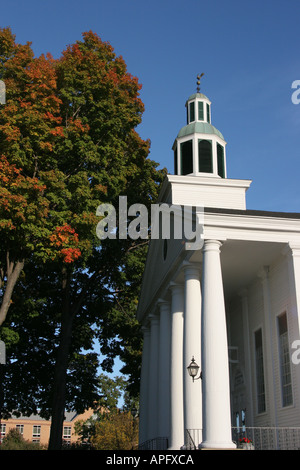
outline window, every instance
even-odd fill
[[[34,440],[38,441],[40,437],[41,427],[40,425],[33,425],[33,431],[32,435],[33,439]]]
[[[291,375],[290,358],[288,336],[288,332],[287,317],[286,312],[277,318],[279,341],[280,370],[281,376],[282,405],[284,407],[292,404],[293,402],[292,390]]]
[[[0,432],[1,430],[0,435],[0,442],[2,441],[2,437],[3,439],[6,433],[6,424],[2,423],[1,422]]]
[[[222,145],[218,144],[217,145],[217,157],[218,171],[218,175],[223,178],[225,178],[225,174],[224,155],[224,148]]]
[[[264,374],[263,355],[262,332],[261,328],[255,332],[255,352],[256,374],[257,400],[257,409],[258,413],[262,413],[266,410],[265,403],[265,389]]]
[[[71,437],[71,426],[64,426],[63,429],[63,439],[70,439]]]
[[[195,102],[191,102],[189,106],[189,117],[190,117],[189,121],[191,122],[195,121]]]
[[[206,105],[207,115],[207,122],[210,123],[210,108],[209,104]]]
[[[203,102],[200,102],[199,100],[198,105],[198,119],[199,121],[203,121],[204,119],[204,111]]]
[[[190,141],[183,142],[180,147],[181,151],[181,175],[186,175],[192,173],[193,173],[193,145],[192,140],[188,140]]]
[[[213,173],[212,152],[212,142],[208,140],[198,140],[198,148],[199,168],[199,172],[212,173]]]
[[[23,435],[24,429],[24,425],[22,424],[17,424],[16,426],[16,430],[18,430],[21,435]]]

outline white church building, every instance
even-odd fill
[[[140,396],[140,448],[175,449],[187,448],[234,449],[239,444],[235,436],[250,434],[255,448],[283,448],[292,441],[295,448],[300,448],[300,296],[300,214],[246,210],[246,193],[252,181],[227,178],[226,161],[226,142],[222,134],[211,123],[211,101],[199,90],[186,101],[187,123],[179,132],[174,143],[174,175],[167,175],[162,186],[158,202],[173,208],[192,207],[194,224],[201,225],[201,241],[194,249],[189,239],[170,237],[151,239],[145,268],[137,314],[144,336]],[[190,366],[200,366],[194,378]]]

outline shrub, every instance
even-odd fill
[[[44,448],[38,443],[34,443],[24,439],[23,437],[17,429],[10,429],[7,435],[3,440],[1,445],[0,446],[0,450],[41,450]]]

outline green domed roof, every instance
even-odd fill
[[[189,97],[187,101],[188,101],[192,100],[196,98],[205,99],[209,100],[209,98],[203,94],[198,92],[198,93],[193,94]]]
[[[220,131],[219,131],[212,125],[206,122],[192,122],[181,129],[178,134],[177,137],[183,137],[192,134],[196,133],[209,134],[214,134],[221,138],[221,139],[225,140],[223,136]]]

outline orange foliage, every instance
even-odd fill
[[[56,227],[55,232],[51,235],[50,239],[51,245],[56,247],[60,249],[59,251],[62,256],[65,263],[72,263],[81,256],[81,251],[77,246],[79,241],[78,239],[78,235],[73,228],[69,225],[66,224],[62,226]]]

